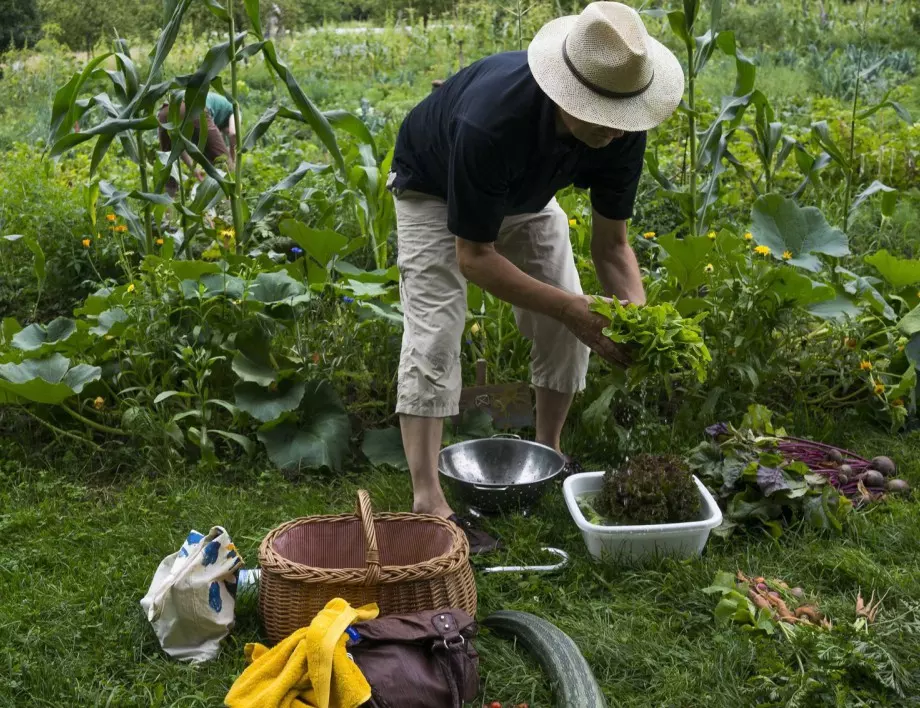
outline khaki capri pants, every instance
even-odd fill
[[[396,209],[401,302],[404,312],[404,328],[398,377],[397,413],[425,417],[448,417],[458,414],[461,386],[460,354],[467,309],[467,282],[460,272],[456,255],[456,238],[447,228],[447,203],[442,199],[406,190],[396,195]],[[496,244],[497,251],[530,276],[569,292],[581,294],[582,290],[571,247],[567,215],[554,199],[539,213],[507,217],[503,222]],[[584,389],[590,351],[563,324],[549,317],[515,307],[514,313],[519,332],[532,341],[531,366],[533,385],[564,393],[574,393]]]

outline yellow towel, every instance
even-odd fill
[[[371,689],[360,670],[347,655],[345,629],[353,623],[377,618],[379,611],[374,603],[354,610],[344,599],[337,598],[330,601],[308,627],[298,630],[271,649],[257,643],[245,645],[245,654],[251,662],[231,688],[225,699],[226,708],[355,708],[371,699]]]

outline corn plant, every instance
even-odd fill
[[[665,191],[681,205],[692,237],[704,231],[709,221],[708,212],[718,199],[721,176],[727,169],[722,159],[729,159],[728,145],[752,98],[756,71],[753,62],[739,50],[733,32],[718,30],[721,13],[721,0],[712,0],[708,29],[700,35],[693,34],[699,30],[700,0],[683,0],[683,10],[664,11],[651,9],[645,13],[657,17],[666,17],[673,33],[683,42],[686,52],[687,80],[687,99],[681,102],[678,110],[687,118],[688,151],[681,185],[676,184],[663,174],[656,151],[653,146],[646,152],[646,163],[651,174]],[[698,109],[696,85],[698,78],[716,49],[736,60],[736,84],[732,95],[723,97],[718,114],[705,129],[700,129],[699,122],[702,116]]]

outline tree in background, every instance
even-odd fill
[[[0,43],[0,54],[11,48],[21,48],[36,41],[40,34],[40,22],[38,9],[35,0],[0,0]]]

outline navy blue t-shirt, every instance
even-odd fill
[[[540,212],[559,190],[570,185],[591,190],[592,208],[607,218],[621,220],[630,219],[642,170],[646,132],[628,133],[601,149],[593,149],[570,136],[557,136],[555,105],[537,85],[529,68],[525,50],[492,55],[469,66],[446,81],[408,114],[399,131],[394,154],[395,190],[408,189],[439,197],[448,202],[448,229],[463,239],[481,242],[495,241],[504,216]]]

